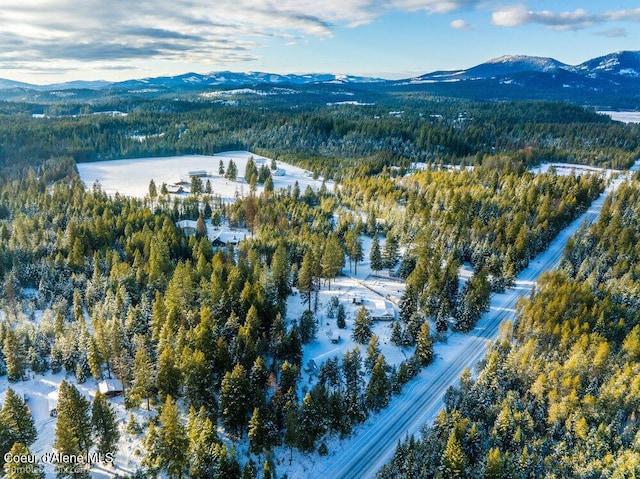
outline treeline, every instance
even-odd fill
[[[564,161],[622,168],[629,166],[639,147],[637,127],[622,125],[578,107],[556,103],[526,102],[494,104],[439,100],[398,96],[370,106],[323,106],[304,104],[284,110],[277,102],[277,97],[261,99],[258,106],[243,103],[233,106],[197,101],[153,101],[108,105],[115,110],[125,110],[127,116],[96,113],[90,106],[83,106],[84,114],[55,116],[34,119],[26,113],[34,110],[32,105],[25,106],[25,113],[0,114],[0,162],[15,167],[25,162],[44,161],[51,158],[70,157],[79,162],[124,158],[184,154],[210,154],[227,150],[249,149],[298,163],[316,172],[340,178],[358,170],[363,164],[371,166],[369,173],[379,173],[384,167],[399,166],[406,168],[411,160],[450,164],[482,164],[497,154],[521,152],[526,168],[541,161]]]
[[[506,327],[489,351],[476,378],[468,371],[461,377],[459,386],[448,391],[444,408],[432,426],[425,426],[421,439],[409,438],[399,445],[391,462],[377,476],[381,478],[416,477],[513,477],[517,478],[552,477],[634,477],[640,473],[640,457],[637,446],[640,427],[638,423],[640,338],[637,270],[640,258],[636,239],[640,233],[640,227],[635,219],[640,205],[640,184],[636,181],[622,186],[607,202],[597,223],[583,228],[569,244],[560,270],[544,275],[531,298],[522,304],[515,325]]]

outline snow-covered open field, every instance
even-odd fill
[[[264,163],[269,168],[271,159],[245,151],[230,151],[209,156],[191,155],[118,160],[77,164],[78,171],[87,188],[91,188],[96,180],[100,183],[103,191],[109,195],[113,195],[118,191],[121,195],[142,198],[148,194],[149,183],[153,179],[159,189],[163,183],[170,185],[181,181],[190,182],[189,171],[203,170],[209,173],[207,177],[202,178],[203,184],[210,180],[214,195],[220,196],[224,201],[231,201],[237,196],[246,196],[249,192],[249,184],[243,177],[248,159],[253,156],[258,170]],[[321,187],[322,179],[314,180],[311,173],[301,168],[278,161],[276,166],[283,172],[283,176],[272,175],[275,190],[292,187],[297,180],[302,193],[310,185],[315,191]],[[230,159],[236,164],[238,172],[237,181],[231,181],[218,174],[220,160],[222,161],[226,172]],[[327,182],[327,189],[332,190],[333,182]],[[263,188],[258,185],[257,192],[261,192]]]
[[[593,166],[567,163],[543,163],[538,166],[531,169],[531,172],[538,174],[547,173],[552,171],[561,176],[592,174],[598,174],[603,176],[604,178],[609,179],[621,173],[621,171],[612,169],[606,169]]]
[[[640,123],[640,112],[628,112],[606,111],[598,111],[597,113],[606,115],[610,116],[613,120],[622,122],[627,123]]]

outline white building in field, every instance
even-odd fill
[[[365,300],[363,303],[366,308],[369,312],[372,320],[377,321],[392,321],[396,319],[396,313],[392,303],[381,298],[379,299],[369,300]]]

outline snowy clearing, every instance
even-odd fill
[[[632,112],[626,111],[628,112],[608,111],[598,111],[597,113],[606,115],[610,116],[613,120],[618,121],[625,123],[640,123],[640,112]]]
[[[537,174],[542,174],[552,172],[561,176],[573,176],[587,174],[598,174],[608,179],[623,172],[618,170],[601,168],[592,166],[567,163],[543,163],[538,166],[531,169],[530,172]]]
[[[95,181],[99,182],[103,191],[109,195],[113,195],[118,191],[121,195],[142,198],[148,194],[149,183],[153,179],[159,189],[162,184],[173,185],[182,181],[189,184],[183,187],[187,191],[190,184],[189,172],[195,170],[204,170],[208,175],[202,178],[203,183],[210,181],[214,195],[219,196],[225,201],[229,202],[249,194],[249,186],[244,177],[245,168],[249,158],[253,157],[259,170],[262,165],[270,166],[272,159],[244,151],[230,151],[209,156],[191,155],[118,160],[76,164],[80,177],[87,187],[91,188]],[[310,172],[298,167],[277,161],[279,175],[272,172],[272,177],[275,189],[292,188],[297,180],[302,193],[308,185],[317,192],[322,184],[322,179],[314,180]],[[231,159],[236,164],[238,172],[238,181],[231,181],[218,174],[219,164],[222,160],[225,171]],[[326,185],[329,190],[333,187],[333,182],[328,181]],[[264,189],[261,185],[256,189],[259,194]]]

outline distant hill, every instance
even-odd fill
[[[589,60],[579,65],[568,65],[552,58],[517,55],[499,57],[467,69],[447,71],[438,71],[411,78],[396,80],[324,73],[310,74],[280,74],[260,72],[236,72],[186,73],[181,75],[128,80],[123,82],[81,81],[48,85],[35,85],[0,79],[0,99],[12,101],[43,102],[82,101],[104,97],[134,96],[139,95],[186,94],[238,88],[265,88],[281,86],[307,91],[317,87],[319,95],[330,94],[333,86],[342,90],[365,90],[380,93],[392,91],[424,91],[439,95],[469,98],[478,100],[527,99],[554,100],[612,108],[636,109],[640,104],[640,51],[622,51]]]
[[[640,51],[622,51],[589,60],[579,65],[568,65],[551,58],[524,56],[503,56],[464,70],[440,71],[398,81],[392,85],[396,88],[429,90],[440,94],[480,99],[548,99],[615,107],[636,108],[640,105]]]

